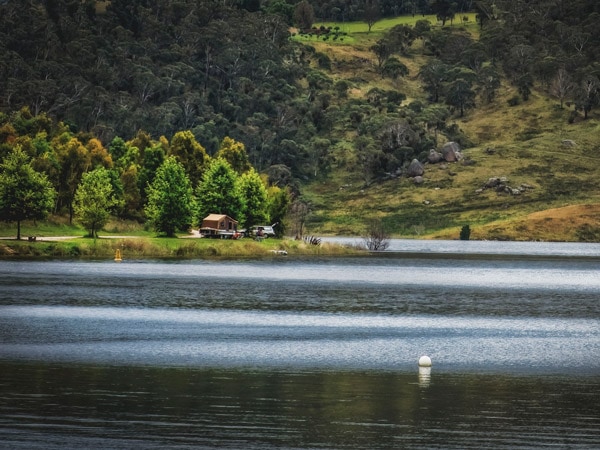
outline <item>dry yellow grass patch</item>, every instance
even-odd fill
[[[549,209],[532,213],[520,218],[494,222],[478,227],[471,227],[471,239],[478,240],[497,240],[560,241],[569,241],[574,242],[583,240],[592,241],[597,241],[600,236],[600,204],[581,204]],[[460,229],[449,230],[429,236],[434,239],[458,239]]]

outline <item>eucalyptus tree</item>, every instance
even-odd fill
[[[470,82],[462,78],[458,78],[449,84],[446,91],[446,103],[451,106],[459,110],[460,114],[462,118],[466,109],[469,109],[475,107],[475,93],[473,90]]]
[[[384,154],[378,146],[374,139],[365,135],[357,137],[354,141],[354,146],[356,165],[358,170],[361,174],[365,186],[369,186],[377,177],[382,171],[380,162],[384,159]]]
[[[433,129],[434,137],[434,141],[437,145],[438,133],[439,131],[444,129],[446,122],[451,115],[449,110],[445,105],[437,104],[430,104],[417,112],[416,117],[417,120],[424,125],[425,129],[429,131]]]
[[[363,19],[367,25],[369,34],[373,26],[381,17],[381,8],[379,0],[364,0]]]
[[[568,72],[563,66],[557,72],[555,76],[552,81],[550,88],[550,92],[559,99],[560,103],[560,108],[562,109],[565,100],[570,93],[574,90],[575,86],[573,82],[572,78]]]
[[[430,6],[434,14],[436,14],[436,18],[442,22],[442,26],[444,26],[448,20],[452,21],[456,13],[456,4],[448,0],[430,0]]]
[[[431,102],[437,103],[442,95],[444,83],[448,78],[449,66],[438,59],[430,59],[421,69],[418,76],[423,80],[425,89],[430,95]]]
[[[291,201],[292,196],[288,188],[283,188],[276,186],[271,186],[267,189],[268,203],[268,215],[272,223],[278,223],[274,230],[278,236],[284,235],[287,228],[286,219]]]
[[[369,48],[375,55],[377,59],[377,63],[378,71],[381,73],[384,66],[387,60],[393,55],[394,51],[394,47],[392,43],[387,39],[381,38],[374,44]]]
[[[481,69],[478,75],[478,83],[481,88],[483,97],[486,103],[491,103],[494,99],[498,90],[501,85],[501,79],[500,75],[494,66],[486,66]]]
[[[598,77],[590,74],[588,74],[581,81],[576,92],[575,103],[577,109],[583,111],[585,120],[586,118],[587,120],[589,112],[600,104],[600,81]]]

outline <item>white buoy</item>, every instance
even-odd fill
[[[424,355],[419,358],[418,365],[421,367],[430,367],[432,366],[432,362],[430,357],[426,355]]]
[[[422,387],[427,387],[430,385],[431,377],[431,370],[432,362],[430,356],[424,355],[419,358],[418,364],[419,368],[419,385]]]

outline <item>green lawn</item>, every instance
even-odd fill
[[[338,39],[328,39],[327,41],[332,44],[344,44],[346,45],[359,43],[365,40],[367,41],[379,39],[384,32],[397,25],[407,25],[413,27],[418,20],[428,20],[432,26],[441,26],[434,14],[424,16],[418,15],[416,16],[402,16],[382,19],[374,24],[369,33],[368,26],[365,22],[358,21],[356,22],[317,22],[312,26],[318,28],[322,26],[334,30],[338,27],[339,32],[342,33]],[[456,18],[452,25],[448,22],[446,26],[458,27],[462,26],[473,31],[477,30],[476,16],[475,13],[468,13]],[[318,41],[323,40],[323,36],[309,35],[302,35],[296,34],[293,38],[299,41],[304,42]],[[463,21],[461,17],[466,17],[468,21]]]

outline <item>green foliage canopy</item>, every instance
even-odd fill
[[[204,174],[202,180],[196,189],[196,193],[198,208],[198,217],[200,221],[209,214],[214,213],[227,215],[242,223],[246,221],[244,213],[246,209],[245,199],[241,194],[238,183],[238,176],[229,163],[225,160],[221,158],[216,158],[212,160]]]
[[[53,206],[56,193],[46,176],[34,170],[31,165],[29,158],[18,145],[3,161],[0,167],[0,215],[6,222],[17,222],[17,239],[21,239],[20,226],[22,221],[30,219],[44,219]]]
[[[267,191],[264,183],[259,174],[253,168],[240,176],[238,181],[238,185],[240,193],[244,199],[245,209],[245,221],[243,224],[244,227],[248,228],[254,225],[260,225],[269,222],[268,209],[268,202]]]
[[[74,203],[74,212],[77,219],[89,232],[89,237],[96,237],[98,232],[108,221],[111,211],[120,203],[115,194],[111,181],[111,177],[108,170],[103,167],[98,167],[92,171],[84,174],[75,194]]]
[[[173,156],[169,156],[158,169],[154,179],[147,189],[148,202],[145,209],[148,224],[152,226],[155,231],[165,234],[170,237],[174,236],[177,231],[186,231],[191,227],[194,221],[195,202],[191,183],[185,172],[183,165]]]

